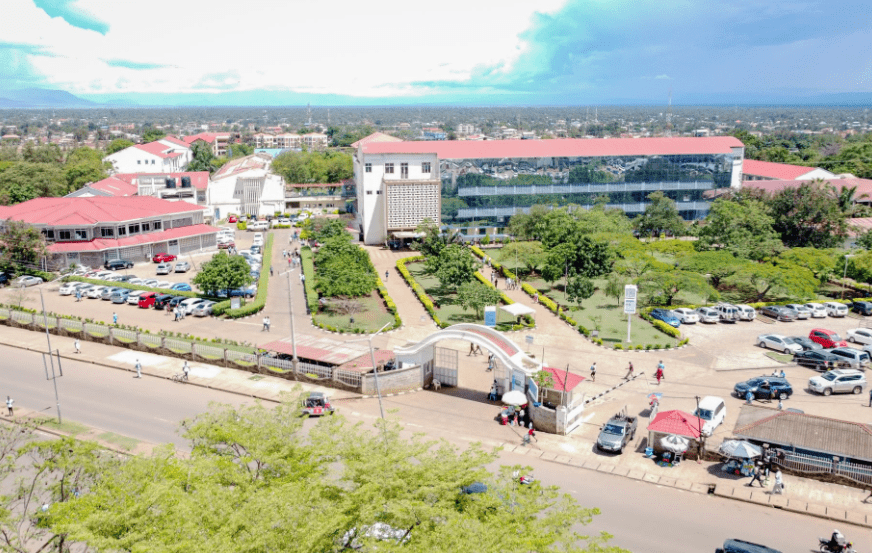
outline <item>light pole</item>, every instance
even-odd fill
[[[845,257],[845,263],[843,275],[843,281],[846,279],[847,268],[848,264],[848,258],[856,257],[855,256],[855,254],[846,254]],[[841,290],[840,299],[843,299],[844,295],[844,285],[845,287],[844,281],[842,284]]]
[[[350,343],[367,341],[368,343],[376,388],[377,395],[379,403],[381,419],[385,419],[384,411],[382,401],[382,397],[380,393],[380,387],[378,377],[378,372],[374,356],[374,352],[372,344],[372,339],[382,332],[386,328],[392,323],[387,323],[373,334],[367,338],[363,338],[358,340],[353,340],[346,343]]]
[[[45,361],[45,354],[43,355],[44,367],[47,379],[52,380],[54,388],[58,418],[58,423],[62,425],[62,422],[57,384],[57,379],[59,376],[63,376],[60,361],[60,357],[58,353],[58,374],[55,373],[54,364],[52,357],[52,353],[50,341],[50,333],[49,333],[47,316],[45,310],[44,299],[42,289],[39,289],[43,315],[43,320],[45,328],[47,341],[47,345],[48,365]],[[51,365],[51,377],[48,373],[48,366]]]

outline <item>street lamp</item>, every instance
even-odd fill
[[[843,276],[843,281],[846,279],[847,268],[848,264],[848,258],[852,258],[855,257],[855,254],[846,254],[845,257],[845,264]],[[840,299],[843,299],[844,295],[844,285],[845,287],[844,281],[842,284],[841,290]]]
[[[60,357],[58,352],[58,368],[59,374],[55,374],[54,362],[52,359],[52,351],[50,341],[50,335],[48,325],[48,321],[45,309],[44,300],[42,289],[39,290],[41,301],[43,317],[43,321],[45,328],[48,348],[47,353],[43,355],[44,367],[47,379],[52,380],[54,388],[58,418],[58,423],[62,425],[62,422],[57,384],[57,378],[63,375],[60,363]],[[51,367],[51,375],[49,378],[48,371],[48,365],[49,363]],[[48,364],[45,362],[45,356],[48,356]]]
[[[373,368],[373,372],[380,412],[384,440],[386,450],[387,452],[388,446],[387,431],[383,405],[378,376],[378,372],[375,360],[373,347],[372,344],[372,339],[379,334],[392,323],[387,323],[373,334],[366,338],[349,341],[348,343],[367,341],[369,348],[371,361]]]

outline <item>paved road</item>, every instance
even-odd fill
[[[768,544],[785,552],[811,551],[817,536],[829,535],[835,523],[759,506],[690,493],[508,453],[504,453],[499,461],[504,464],[529,464],[543,483],[560,485],[583,505],[599,507],[603,512],[585,532],[606,531],[616,536],[613,543],[639,553],[710,553],[727,537],[737,537]],[[59,382],[62,412],[65,418],[146,441],[182,443],[175,432],[178,422],[206,409],[211,400],[239,405],[247,400],[241,396],[149,378],[134,379],[131,373],[64,360],[65,375]],[[0,346],[0,395],[12,394],[18,406],[54,413],[54,398],[51,383],[45,380],[40,355]],[[840,529],[858,544],[858,552],[872,551],[872,538],[865,531],[843,524]],[[359,405],[361,416],[371,419],[372,406]]]

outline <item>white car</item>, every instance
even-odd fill
[[[87,292],[87,297],[93,299],[99,299],[105,289],[109,288],[109,286],[101,286],[97,285],[99,286],[95,286]]]
[[[739,312],[740,320],[747,321],[752,321],[756,319],[756,310],[750,306],[746,304],[739,304],[735,306]]]
[[[204,300],[194,306],[191,312],[194,316],[199,317],[203,317],[208,316],[212,314],[212,308],[217,302],[209,300]]]
[[[69,282],[62,285],[59,289],[59,294],[63,296],[69,295],[73,295],[77,289],[87,285],[85,283],[77,282]]]
[[[18,287],[26,287],[38,285],[43,283],[45,281],[40,277],[28,275],[20,277],[14,281],[13,286]]]
[[[108,277],[114,275],[115,273],[111,271],[100,271],[96,273],[90,278],[93,278],[99,280],[104,280]]]
[[[165,275],[169,274],[173,272],[173,263],[159,263],[156,268],[156,275]]]
[[[171,289],[173,283],[168,281],[158,281],[154,286],[154,288],[163,289]]]
[[[835,302],[827,302],[823,304],[826,309],[828,316],[833,317],[843,317],[847,316],[849,311],[847,305],[841,303]]]
[[[206,301],[208,301],[200,298],[189,298],[179,303],[179,307],[182,312],[187,315],[190,315],[199,303]]]
[[[804,305],[798,304],[786,304],[784,307],[790,310],[795,314],[796,320],[805,320],[811,318],[811,310]]]
[[[702,434],[706,436],[711,436],[715,429],[724,421],[726,414],[725,402],[722,398],[713,396],[706,396],[699,401],[698,407],[693,414],[703,420]]]
[[[720,316],[719,312],[715,309],[710,307],[701,307],[696,309],[696,312],[699,317],[699,320],[704,323],[718,323],[720,320]]]
[[[128,293],[127,303],[130,305],[138,305],[139,300],[141,296],[147,293],[150,293],[150,291],[144,290],[135,290]]]
[[[278,220],[278,224],[281,225],[291,225],[291,221],[290,218],[281,218],[279,219]]]
[[[672,315],[679,320],[681,324],[693,324],[699,322],[700,319],[698,314],[692,310],[688,308],[677,308],[671,311]]]
[[[798,353],[803,351],[803,347],[795,343],[791,338],[777,334],[765,334],[757,337],[756,342],[758,346],[780,351],[786,354],[793,353]]]
[[[811,318],[827,318],[827,308],[823,304],[817,303],[808,303],[804,305],[811,313]]]
[[[864,328],[856,328],[847,330],[846,341],[867,345],[872,343],[872,329]]]

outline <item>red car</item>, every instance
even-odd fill
[[[236,246],[234,242],[219,242],[216,246],[220,249],[228,249]]]
[[[236,216],[232,216],[232,215],[228,217],[228,223],[237,223],[238,220]]]
[[[842,340],[838,334],[830,330],[818,328],[810,330],[809,339],[819,344],[824,348],[847,347],[848,345],[846,341]]]
[[[153,258],[153,263],[158,263],[171,262],[176,260],[177,256],[171,254],[165,253],[157,253]]]
[[[158,293],[152,292],[141,295],[137,305],[141,308],[148,308],[152,306],[155,302],[156,297]]]

